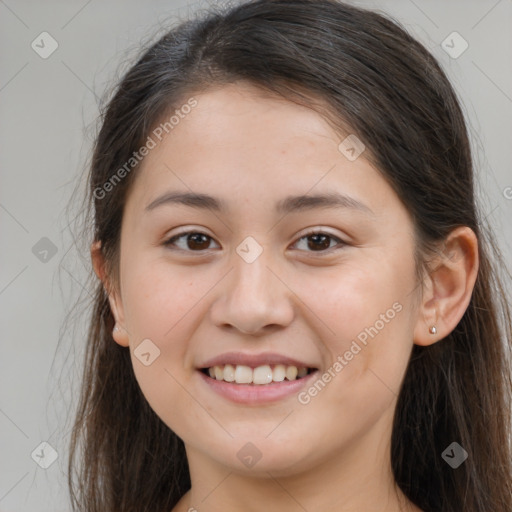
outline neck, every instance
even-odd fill
[[[304,471],[292,473],[289,469],[278,472],[261,470],[257,473],[245,474],[238,473],[187,446],[187,453],[191,477],[191,489],[182,499],[173,512],[193,512],[197,510],[212,512],[233,512],[241,510],[245,512],[255,512],[263,510],[278,510],[282,512],[305,510],[309,512],[397,512],[421,512],[405,496],[397,486],[393,476],[390,461],[390,431],[383,436],[381,430],[380,435],[372,433],[337,452],[332,452]]]

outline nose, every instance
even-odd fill
[[[285,281],[280,275],[276,264],[264,252],[252,263],[246,262],[235,253],[233,260],[234,267],[227,275],[219,288],[217,297],[210,310],[211,318],[215,325],[221,328],[235,329],[244,334],[259,335],[267,334],[273,330],[285,327],[291,323],[294,315],[293,298],[293,293]]]

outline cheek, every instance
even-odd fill
[[[399,269],[396,264],[391,264],[373,257],[369,262],[362,258],[358,261],[340,265],[322,276],[311,272],[310,276],[302,274],[295,284],[294,289],[304,302],[316,314],[316,324],[322,323],[329,334],[330,344],[335,344],[338,339],[342,347],[346,340],[355,338],[377,322],[379,332],[390,324],[387,320],[394,320],[406,300],[406,295],[411,286],[409,281],[412,274],[403,263]],[[384,319],[380,320],[383,313]]]
[[[377,266],[353,265],[347,271],[339,272],[329,280],[329,287],[306,282],[304,292],[308,289],[313,290],[315,310],[319,312],[322,322],[316,321],[317,326],[325,322],[330,327],[323,329],[326,335],[322,340],[331,356],[331,362],[328,367],[299,397],[298,416],[304,429],[310,434],[309,444],[320,443],[313,432],[322,432],[322,443],[328,446],[338,446],[343,440],[354,439],[371,428],[381,418],[385,416],[387,421],[392,422],[393,409],[407,365],[412,347],[411,313],[406,306],[413,277],[413,267],[390,265],[381,260]]]
[[[138,342],[138,338],[145,337],[152,339],[159,345],[171,344],[177,348],[171,341],[182,339],[177,334],[186,326],[189,315],[203,293],[197,283],[189,278],[190,273],[185,274],[175,270],[171,270],[169,264],[153,262],[130,269],[124,287],[123,299],[125,307],[127,326]]]
[[[199,306],[198,301],[207,291],[195,287],[193,282],[177,272],[171,272],[168,265],[153,263],[127,268],[122,285],[125,315],[130,341],[130,348],[133,368],[142,391],[156,412],[167,409],[171,406],[178,407],[183,395],[183,386],[187,386],[186,380],[188,376],[184,370],[188,347],[195,328],[192,312]]]
[[[306,302],[316,314],[311,316],[314,332],[322,332],[322,342],[331,359],[329,366],[339,386],[360,390],[363,395],[376,387],[387,387],[397,394],[412,348],[412,334],[411,311],[407,308],[411,298],[410,292],[414,285],[414,265],[412,261],[373,256],[367,259],[363,258],[339,267],[324,279],[312,278],[302,279],[302,288],[298,295],[307,298]],[[340,401],[346,400],[339,395]],[[338,360],[336,367],[331,367]]]

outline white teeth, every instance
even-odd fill
[[[283,365],[279,364],[274,367],[273,372],[273,380],[277,382],[280,382],[284,380],[286,376],[286,367]]]
[[[224,371],[223,376],[224,380],[228,382],[232,382],[235,381],[235,367],[229,364],[228,364],[224,366]]]
[[[241,384],[243,383],[248,384],[252,383],[253,377],[253,371],[250,367],[242,365],[237,365],[235,372],[235,379],[236,383]]]
[[[293,366],[288,366],[286,369],[286,378],[289,380],[295,380],[298,374],[298,370],[297,367]]]
[[[208,368],[208,373],[211,378],[228,382],[235,382],[238,384],[250,384],[261,385],[268,384],[272,382],[281,382],[285,380],[292,381],[305,376],[309,373],[306,367],[297,368],[296,366],[279,364],[272,367],[271,365],[263,365],[252,369],[251,367],[243,365],[235,365],[227,364],[225,365],[218,365]]]
[[[224,374],[223,368],[220,366],[215,366],[214,368],[215,378],[218,380],[223,380]]]
[[[258,385],[265,384],[272,382],[273,376],[272,370],[270,366],[265,365],[255,368],[253,371],[253,383]]]

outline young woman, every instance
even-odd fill
[[[472,160],[464,119],[455,92],[432,55],[395,23],[379,14],[330,0],[259,0],[207,11],[171,30],[143,54],[123,78],[104,112],[89,175],[89,197],[95,224],[90,256],[98,283],[88,337],[83,386],[71,444],[69,482],[74,510],[93,512],[275,511],[398,512],[510,512],[512,508],[510,425],[510,313],[497,272],[497,252],[483,226],[474,195]]]

